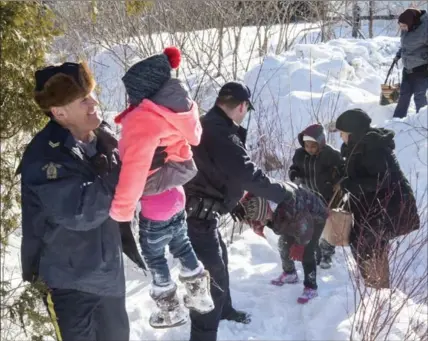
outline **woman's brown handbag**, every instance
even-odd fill
[[[397,84],[390,80],[388,84],[388,79],[395,64],[397,63],[394,61],[391,66],[389,70],[385,80],[383,84],[381,84],[380,105],[385,106],[393,103],[397,103],[399,98],[400,92],[400,80]]]
[[[343,198],[340,200],[339,208],[331,209],[332,204],[340,191],[340,189],[337,189],[334,194],[328,206],[329,212],[329,216],[327,220],[323,231],[322,238],[323,238],[332,245],[337,246],[349,246],[349,238],[351,229],[353,225],[353,215],[349,212],[344,209],[345,205]],[[341,202],[343,206],[340,206]]]

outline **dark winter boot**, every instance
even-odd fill
[[[180,303],[176,292],[177,286],[173,284],[166,287],[157,286],[153,286],[150,292],[150,295],[159,309],[151,314],[149,322],[150,326],[154,328],[170,328],[180,326],[187,322],[188,316],[186,312]]]
[[[233,309],[228,315],[221,319],[232,321],[239,323],[245,324],[249,324],[251,321],[251,315],[245,312]]]
[[[200,314],[204,314],[208,313],[214,309],[214,303],[211,296],[210,289],[210,276],[208,271],[201,268],[202,271],[195,275],[191,276],[183,276],[183,274],[180,274],[179,279],[184,285],[187,293],[184,297],[184,305],[189,309],[199,312]]]
[[[323,269],[330,269],[332,265],[332,257],[329,255],[325,255],[321,257],[321,260],[319,266]]]
[[[335,253],[335,246],[334,246],[329,243],[323,238],[321,238],[319,243],[319,247],[321,258],[319,264],[319,266],[323,269],[327,269],[331,268],[332,264],[332,257]]]

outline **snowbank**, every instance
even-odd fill
[[[362,41],[350,39],[338,39],[325,44],[313,45],[298,45],[290,51],[280,56],[268,56],[245,75],[245,82],[253,89],[256,111],[250,121],[250,145],[257,146],[261,132],[271,145],[286,144],[289,148],[277,148],[278,153],[290,152],[298,131],[318,119],[323,123],[328,123],[343,111],[357,106],[369,112],[375,125],[388,127],[396,132],[397,155],[404,171],[417,191],[419,205],[426,208],[426,200],[423,195],[427,186],[427,110],[416,116],[413,105],[409,112],[409,117],[401,122],[390,122],[395,105],[380,107],[379,102],[380,86],[399,43],[397,38],[379,37],[372,40]],[[235,306],[253,313],[253,322],[246,326],[221,321],[218,340],[344,340],[349,338],[353,329],[352,322],[358,315],[355,309],[357,303],[348,273],[355,274],[355,264],[348,260],[350,253],[348,248],[337,249],[332,270],[318,270],[320,296],[305,306],[298,305],[295,300],[303,288],[302,283],[281,287],[271,287],[268,282],[280,273],[281,269],[278,252],[276,248],[277,236],[267,229],[267,241],[247,230],[229,246],[229,263],[232,297]],[[141,278],[132,272],[128,274],[129,297],[128,304],[132,321],[132,339],[182,340],[189,337],[189,324],[181,328],[162,331],[153,330],[146,325],[153,305],[148,295],[147,279],[141,284]],[[404,308],[397,312],[399,317],[392,327],[388,340],[419,340],[421,336],[420,327],[414,327],[415,318],[423,321],[427,310],[426,303],[409,301],[405,297],[406,287],[401,287],[398,293],[382,292],[380,296],[398,302],[404,302]],[[428,251],[426,244],[409,271],[415,281],[426,272],[427,264],[426,255]],[[411,258],[411,252],[406,251],[414,238],[427,233],[426,227],[419,235],[413,234],[392,245],[402,250],[404,258]],[[337,147],[341,146],[336,134],[329,139]],[[364,297],[369,307],[373,305],[373,297]],[[298,275],[303,278],[302,266],[297,263]],[[353,339],[359,340],[363,337],[354,331]],[[425,216],[426,212],[421,212],[423,221]],[[174,279],[178,275],[175,268]]]
[[[412,184],[422,189],[426,188],[426,178],[427,152],[426,148],[427,108],[422,108],[420,115],[415,115],[414,102],[411,103],[408,117],[400,122],[391,121],[396,104],[385,106],[379,106],[380,88],[395,53],[399,46],[399,38],[378,37],[371,40],[339,39],[330,41],[324,44],[299,44],[292,50],[280,56],[267,56],[262,63],[256,66],[245,75],[245,82],[253,91],[253,100],[256,110],[250,122],[252,133],[269,132],[266,137],[277,143],[277,132],[281,137],[281,143],[296,144],[297,133],[310,124],[317,122],[326,125],[347,109],[360,108],[367,111],[371,117],[373,125],[388,127],[396,131],[397,154],[406,174],[412,178]],[[395,69],[392,74],[392,78],[399,79],[402,70]],[[335,138],[332,142],[336,147],[340,147],[341,140]]]
[[[368,40],[336,39],[324,44],[301,44],[299,39],[293,49],[278,56],[268,55],[261,60],[252,56],[248,51],[255,36],[254,28],[246,28],[241,60],[250,60],[250,70],[245,74],[245,67],[239,70],[238,77],[242,76],[253,91],[256,110],[250,121],[249,147],[256,148],[260,141],[253,138],[262,135],[272,148],[284,161],[285,168],[296,143],[296,134],[306,126],[317,121],[327,124],[344,110],[357,107],[364,109],[370,114],[375,125],[388,127],[396,132],[397,155],[403,169],[417,192],[419,207],[426,208],[427,168],[427,107],[417,116],[412,103],[408,117],[400,122],[390,122],[395,105],[379,106],[380,87],[399,44],[398,38],[383,36]],[[319,296],[307,305],[297,305],[296,299],[303,287],[302,283],[281,287],[271,287],[268,281],[280,273],[281,268],[276,245],[277,236],[267,230],[267,241],[247,230],[230,245],[229,264],[232,298],[236,308],[248,310],[253,316],[253,323],[245,326],[225,321],[221,322],[218,340],[344,340],[350,337],[352,320],[355,316],[355,301],[348,270],[354,269],[354,265],[346,260],[349,255],[349,249],[337,249],[332,269],[318,271]],[[189,338],[190,325],[167,330],[153,330],[147,322],[155,305],[149,297],[150,278],[135,269],[126,258],[127,308],[131,325],[131,340],[184,340]],[[102,87],[100,97],[108,120],[125,106],[125,94],[121,80],[124,68],[120,61],[126,52],[130,62],[137,59],[132,53],[137,47],[119,46],[112,51],[100,50],[91,62],[98,82]],[[187,72],[184,78],[193,92],[200,87],[203,94],[202,108],[207,110],[212,104],[222,79],[204,79],[199,70],[194,70],[184,61],[183,67]],[[409,318],[418,309],[426,313],[426,303],[417,302],[406,306],[388,339],[401,340],[409,323]],[[426,271],[427,265],[426,255],[428,251],[426,245],[413,269],[415,280]],[[19,246],[5,260],[10,263],[10,272],[19,277]],[[328,140],[337,147],[341,146],[337,134],[330,134]],[[401,239],[399,247],[405,250],[411,242],[410,237]],[[225,68],[230,68],[232,56],[225,58]],[[301,279],[303,274],[301,265],[297,264],[298,273]],[[173,278],[177,279],[178,269],[173,267]],[[275,51],[275,43],[270,42],[269,51]],[[171,266],[178,264],[168,255]],[[399,70],[394,70],[394,77],[398,79]],[[425,222],[427,212],[421,212]],[[421,339],[414,332],[414,340]],[[184,292],[180,286],[180,296]]]

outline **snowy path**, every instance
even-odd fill
[[[410,106],[409,117],[402,122],[391,122],[395,105],[379,106],[380,85],[399,46],[399,38],[380,36],[373,39],[336,39],[323,44],[299,44],[282,55],[267,55],[262,63],[251,68],[243,78],[253,92],[259,120],[252,119],[249,131],[262,127],[271,141],[272,150],[287,161],[294,149],[295,135],[307,125],[319,120],[326,124],[347,109],[358,107],[367,111],[373,119],[372,124],[379,126],[386,126],[396,132],[397,156],[417,195],[420,208],[426,213],[427,148],[426,137],[428,107],[416,116],[413,101]],[[222,320],[217,340],[349,340],[355,311],[354,294],[349,274],[349,266],[355,272],[354,263],[346,260],[349,250],[337,247],[332,270],[318,269],[319,297],[304,306],[297,304],[296,300],[303,288],[302,283],[280,287],[270,286],[269,281],[280,273],[281,269],[275,235],[266,228],[267,241],[247,230],[229,246],[229,265],[232,299],[235,307],[250,312],[253,322],[246,326]],[[128,266],[127,271],[127,282],[128,294],[127,305],[131,326],[131,340],[188,340],[190,324],[167,330],[154,330],[149,326],[148,320],[154,305],[149,296],[149,278]],[[428,330],[426,325],[427,307],[426,302],[417,305],[407,301],[395,322],[386,340],[404,340],[406,331],[414,328],[411,321],[413,315],[423,312],[422,319],[424,323],[418,332]],[[427,245],[415,261],[411,276],[417,281],[427,271],[426,256]],[[387,289],[385,294],[389,301],[403,301],[402,293],[393,294]],[[339,148],[341,143],[337,134],[332,134],[330,143]],[[258,145],[250,139],[258,134],[250,134],[247,146]],[[301,263],[297,263],[298,275],[303,278]],[[215,95],[214,91],[206,99],[211,105]],[[406,340],[423,340],[420,336],[414,335]],[[352,335],[352,341],[363,340],[357,335]],[[173,277],[177,279],[177,266],[173,271]],[[410,245],[402,242],[404,250]],[[421,297],[427,298],[423,288]],[[386,337],[377,337],[379,341]],[[278,140],[282,142],[279,149]]]
[[[231,322],[221,322],[218,338],[222,340],[343,340],[350,335],[346,324],[348,317],[347,311],[354,305],[347,303],[353,296],[348,287],[349,277],[342,249],[338,249],[333,268],[329,270],[319,269],[319,297],[305,306],[296,303],[297,296],[301,293],[303,286],[301,281],[297,284],[280,287],[270,286],[269,281],[280,273],[279,255],[276,249],[276,236],[269,230],[265,232],[269,240],[265,240],[248,230],[229,247],[231,287],[232,298],[235,307],[252,313],[253,321],[248,325],[241,325]],[[147,323],[151,310],[155,305],[148,296],[149,281],[140,273],[128,268],[128,309],[132,329],[131,340],[188,340],[190,322],[184,326],[168,330],[154,330]],[[299,277],[303,278],[301,264],[297,263]],[[176,279],[176,268],[174,274]]]
[[[265,229],[266,240],[247,230],[229,246],[231,289],[233,303],[236,308],[252,313],[252,322],[248,326],[226,321],[221,322],[217,340],[328,340],[341,341],[350,339],[352,321],[355,316],[355,304],[348,266],[354,274],[354,263],[348,259],[349,255],[349,248],[337,248],[331,270],[318,269],[319,296],[304,306],[295,302],[303,287],[302,280],[298,284],[276,287],[269,284],[270,279],[276,277],[281,271],[279,255],[276,249],[276,237],[269,229]],[[127,308],[131,325],[131,341],[156,340],[188,340],[190,331],[190,322],[183,326],[167,330],[156,330],[149,327],[148,320],[154,305],[149,296],[149,278],[131,267],[127,267],[127,285],[128,289]],[[392,340],[427,340],[423,337],[427,324],[417,325],[414,320],[425,321],[428,314],[428,307],[423,304],[415,304],[401,293],[392,294],[387,290],[383,293],[390,301],[406,302],[401,310],[387,339]],[[303,278],[301,263],[296,263],[299,277]],[[176,265],[172,271],[174,279],[177,279],[178,271]],[[179,296],[183,295],[183,289],[180,285]],[[354,334],[353,340],[363,340]]]

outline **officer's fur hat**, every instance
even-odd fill
[[[86,97],[95,88],[96,84],[94,77],[90,71],[86,62],[76,63],[67,62],[58,66],[49,66],[35,72],[35,80],[36,84],[34,94],[34,99],[42,110],[46,112],[50,111],[52,107],[57,107],[66,105],[79,98]]]

